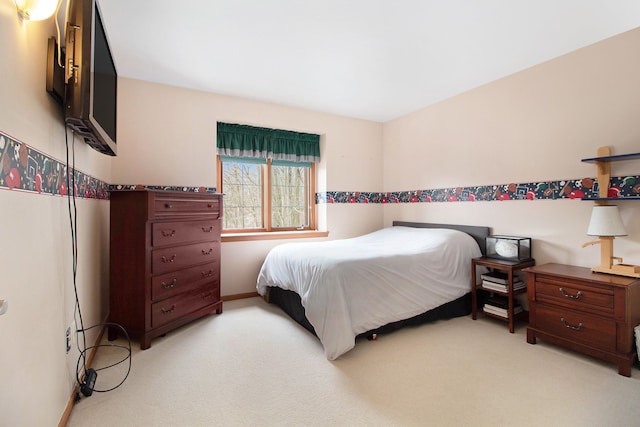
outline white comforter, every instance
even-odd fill
[[[353,348],[357,335],[392,322],[407,319],[460,297],[470,291],[470,259],[481,256],[480,248],[472,237],[460,231],[445,229],[425,229],[394,226],[359,237],[341,240],[308,243],[287,243],[274,247],[265,259],[257,280],[257,293],[264,295],[267,287],[274,286],[294,291],[299,295],[307,317],[324,347],[326,358],[333,360]]]

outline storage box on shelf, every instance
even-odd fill
[[[523,261],[531,259],[531,238],[523,237],[494,235],[486,238],[486,256],[489,258],[502,259],[514,261]]]

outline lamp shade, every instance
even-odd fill
[[[605,206],[594,206],[592,212],[587,234],[593,236],[626,236],[627,234],[625,229],[617,206],[613,205],[609,205]]]

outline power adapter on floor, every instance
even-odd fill
[[[97,372],[92,368],[90,368],[85,371],[85,376],[83,384],[81,386],[81,391],[84,396],[88,397],[92,395],[97,377]]]

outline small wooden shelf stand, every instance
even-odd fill
[[[607,146],[598,148],[597,153],[597,157],[582,159],[582,162],[595,163],[597,170],[597,177],[599,196],[597,199],[593,199],[596,205],[607,206],[609,201],[626,200],[640,200],[640,197],[627,197],[620,199],[609,197],[608,193],[611,177],[611,162],[640,159],[640,153],[634,153],[619,155],[611,155],[611,149]],[[600,236],[599,240],[586,243],[582,246],[585,247],[599,242],[601,248],[601,265],[592,268],[592,272],[597,272],[640,278],[640,265],[622,264],[622,259],[613,256],[613,236]]]
[[[508,317],[504,317],[498,316],[491,313],[483,312],[485,315],[508,322],[509,326],[509,332],[514,334],[514,325],[516,320],[528,320],[528,311],[523,311],[514,315],[515,296],[527,292],[526,287],[518,290],[514,290],[513,283],[516,276],[516,272],[525,268],[536,265],[534,259],[518,261],[513,261],[489,258],[487,257],[481,257],[472,259],[471,274],[472,304],[472,319],[476,321],[479,309],[478,304],[478,292],[481,290],[503,296],[506,296],[508,301]],[[503,292],[485,288],[480,284],[477,283],[477,267],[486,267],[490,269],[506,272],[508,276],[507,292]]]

